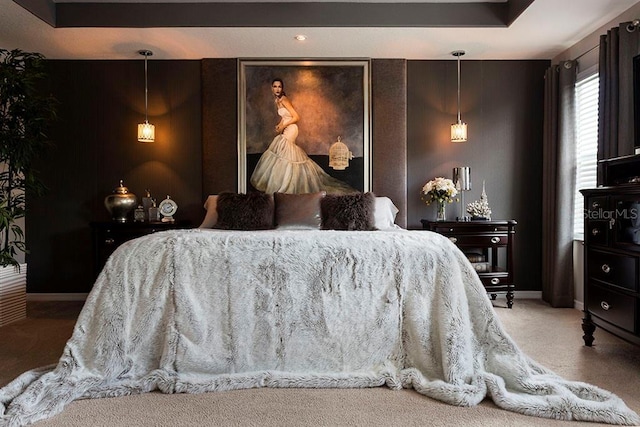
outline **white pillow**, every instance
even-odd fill
[[[217,208],[217,201],[218,195],[210,195],[205,202],[204,207],[207,212],[203,221],[199,228],[213,228],[216,224],[218,219]]]
[[[396,216],[399,210],[388,197],[376,197],[375,200],[374,217],[375,227],[380,230],[387,230],[400,228],[395,223]]]

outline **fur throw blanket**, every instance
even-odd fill
[[[439,234],[421,231],[277,231],[237,232],[210,230],[179,230],[156,233],[127,242],[112,255],[91,292],[57,366],[28,371],[0,390],[0,426],[24,425],[54,415],[75,399],[120,396],[157,390],[167,393],[196,393],[262,387],[369,387],[412,388],[424,395],[453,405],[474,406],[488,396],[501,408],[525,414],[556,419],[592,421],[627,425],[640,424],[640,418],[616,396],[589,384],[564,380],[526,357],[504,331],[473,268],[455,245]]]

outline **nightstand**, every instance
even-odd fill
[[[110,255],[114,252],[116,248],[125,242],[133,239],[139,237],[160,231],[175,229],[184,229],[192,227],[190,221],[162,222],[130,222],[122,223],[111,221],[103,222],[91,222],[93,246],[93,262],[94,278],[96,278],[101,271]]]
[[[508,308],[512,308],[515,288],[513,271],[514,267],[513,254],[513,249],[516,221],[512,220],[496,221],[437,221],[421,220],[424,229],[436,232],[445,235],[465,253],[474,267],[488,293],[494,301],[499,293],[505,293]]]

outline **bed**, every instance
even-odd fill
[[[0,390],[0,425],[25,425],[58,413],[72,400],[118,396],[155,391],[166,393],[197,393],[263,387],[370,387],[411,388],[424,395],[453,405],[472,406],[489,397],[503,409],[541,417],[632,425],[640,423],[640,418],[615,395],[589,384],[564,380],[525,356],[504,331],[480,281],[464,255],[445,236],[425,231],[408,231],[393,227],[371,230],[317,230],[289,228],[242,231],[204,228],[164,231],[129,241],[115,251],[96,281],[58,364],[26,372]]]

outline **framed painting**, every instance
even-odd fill
[[[370,190],[371,180],[370,149],[370,101],[369,60],[240,60],[238,84],[238,191],[243,193],[257,190],[267,192],[306,193],[325,190],[329,193],[341,193]]]

